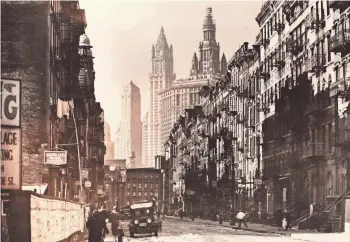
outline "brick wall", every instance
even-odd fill
[[[14,78],[22,80],[22,96],[21,100],[22,110],[21,116],[22,132],[22,164],[23,184],[41,183],[44,170],[43,161],[40,156],[38,149],[42,143],[48,143],[48,136],[49,104],[48,100],[49,64],[49,1],[32,2],[26,2],[1,2],[1,19],[2,23],[1,36],[1,43],[2,51],[1,56],[2,78]]]

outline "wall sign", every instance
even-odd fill
[[[1,130],[1,189],[17,190],[21,189],[21,130],[18,128],[14,128],[2,127]]]
[[[55,165],[63,165],[67,164],[67,151],[45,151],[44,154],[44,164]]]
[[[21,99],[21,84],[19,80],[11,80],[1,79],[1,126],[18,127],[20,126],[20,115],[21,109],[20,105]]]

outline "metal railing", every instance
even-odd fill
[[[329,149],[327,149],[327,144],[325,143],[311,143],[306,146],[303,151],[302,158],[305,159],[315,157],[319,157],[327,155],[328,152],[329,154]]]

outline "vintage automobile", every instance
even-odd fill
[[[120,212],[121,218],[120,217],[121,221],[129,221],[131,217],[130,210],[130,206],[125,206],[121,208]]]
[[[154,233],[155,236],[158,236],[158,233],[161,229],[161,220],[158,219],[155,213],[155,207],[153,202],[145,202],[143,203],[139,203],[130,205],[131,219],[129,226],[130,237],[134,237],[135,234],[145,234]]]

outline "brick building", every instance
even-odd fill
[[[134,169],[127,169],[126,174],[126,192],[125,197],[127,202],[132,203],[144,200],[150,200],[153,198],[155,198],[159,205],[161,203],[163,191],[163,183],[162,174],[160,169],[148,168],[136,168]]]
[[[104,167],[104,189],[105,193],[100,200],[107,201],[107,209],[111,209],[115,206],[119,207],[124,206],[127,204],[125,200],[125,196],[126,168],[126,160],[120,159],[113,159],[109,160],[105,160]]]
[[[103,110],[100,105],[95,99],[94,90],[94,72],[89,40],[84,32],[86,26],[85,11],[79,7],[79,1],[32,1],[12,2],[1,2],[1,19],[3,26],[1,33],[2,61],[1,59],[2,78],[13,78],[21,80],[22,92],[21,106],[22,148],[22,175],[23,185],[48,184],[48,195],[64,198],[77,199],[80,188],[77,145],[61,146],[61,144],[70,144],[79,143],[81,168],[91,170],[88,179],[92,181],[92,191],[96,188],[99,178],[103,176],[103,157],[105,150],[103,128]],[[57,148],[68,150],[67,164],[57,168],[52,166],[44,165],[43,151]],[[71,110],[62,114],[64,104],[69,109],[74,105],[74,112]],[[76,129],[79,138],[76,138]]]

